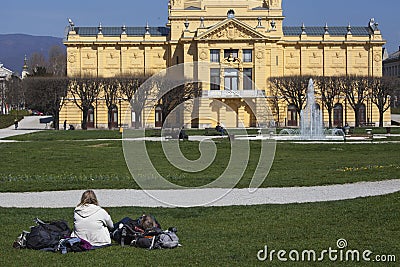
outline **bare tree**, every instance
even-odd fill
[[[119,90],[120,84],[118,79],[116,78],[106,78],[104,79],[99,79],[99,81],[103,90],[105,98],[107,109],[108,107],[108,113],[109,123],[108,127],[111,129],[113,127],[110,123],[111,110],[116,106],[118,99],[119,95]]]
[[[329,77],[324,76],[316,78],[316,82],[317,86],[320,91],[322,100],[322,103],[326,109],[328,113],[329,119],[329,128],[333,127],[332,119],[332,115],[335,103],[335,99],[339,96],[340,96],[341,90],[339,86],[338,85],[338,81],[341,79],[338,77]]]
[[[271,91],[271,96],[268,97],[267,100],[270,106],[271,108],[272,106],[272,112],[277,118],[277,122],[279,126],[280,120],[280,111],[279,104],[280,100],[279,93],[276,87],[274,86],[272,86]]]
[[[45,76],[46,73],[47,75],[47,70],[48,64],[45,57],[42,53],[34,52],[30,57],[28,61],[28,69],[32,76]]]
[[[379,111],[379,127],[383,127],[384,118],[384,114],[390,107],[390,97],[395,90],[399,88],[399,83],[397,79],[392,77],[384,77],[380,78],[371,78],[370,81],[371,96],[371,100],[377,107]]]
[[[277,90],[276,92],[290,105],[294,105],[299,116],[301,116],[301,111],[304,107],[306,103],[308,85],[309,81],[309,77],[301,76],[288,76],[286,77],[274,77],[270,78],[270,83],[271,81],[273,87]]]
[[[365,100],[368,94],[369,81],[370,81],[368,77],[358,76],[347,76],[339,78],[338,85],[340,86],[341,90],[346,96],[348,102],[354,111],[355,115],[355,123],[356,127],[360,127],[360,110],[363,105]]]
[[[166,76],[160,75],[162,76],[153,77],[152,80],[157,91],[157,98],[161,101],[158,103],[162,110],[163,122],[164,123],[169,114],[176,108],[183,103],[194,98],[199,97],[201,92],[201,88],[198,83],[194,82],[189,79],[179,77],[181,76],[167,75]],[[182,122],[179,122],[180,125],[168,125],[171,127],[176,127],[181,126]],[[178,122],[173,122],[169,121],[169,124],[175,124]]]
[[[70,81],[69,91],[73,97],[73,101],[78,108],[82,111],[82,126],[81,124],[82,129],[87,130],[87,121],[88,113],[90,108],[96,100],[99,95],[101,88],[101,83],[99,79],[95,78],[75,78]]]
[[[6,97],[7,101],[12,107],[13,108],[17,110],[17,111],[24,108],[25,106],[25,91],[23,85],[22,87],[22,82],[20,78],[14,75],[12,75],[10,79],[5,81],[6,93]]]
[[[27,77],[23,82],[25,87],[27,104],[30,108],[37,109],[42,111],[46,114],[53,116],[53,120],[54,128],[58,130],[59,128],[59,114],[64,103],[64,99],[66,96],[68,90],[68,86],[69,82],[67,78],[55,77]]]
[[[120,85],[121,95],[125,97],[130,103],[135,115],[135,123],[134,127],[139,128],[143,127],[141,115],[144,108],[146,102],[151,94],[153,87],[151,83],[145,84],[145,82],[151,75],[137,74],[131,77],[123,77],[119,79]]]
[[[50,48],[49,53],[49,59],[47,65],[48,72],[52,74],[54,76],[66,76],[66,54],[65,49],[60,46],[56,45]]]
[[[394,108],[398,108],[400,105],[399,106],[400,100],[400,78],[396,78],[396,83],[395,81],[396,86],[392,93],[391,97],[392,107]]]

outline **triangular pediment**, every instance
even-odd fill
[[[266,39],[267,37],[261,33],[252,28],[248,25],[234,18],[232,19],[227,19],[215,25],[197,37],[196,40],[239,40],[260,39]]]

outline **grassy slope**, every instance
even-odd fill
[[[0,129],[8,128],[10,126],[14,125],[14,122],[16,118],[16,116],[12,115],[0,115]],[[20,120],[24,117],[22,116],[17,116],[18,120]]]
[[[400,227],[398,223],[400,219],[400,193],[391,195],[364,199],[325,203],[283,205],[272,205],[243,207],[171,209],[114,208],[108,209],[112,217],[116,221],[125,216],[137,217],[144,211],[154,214],[164,227],[176,226],[183,247],[173,250],[151,251],[129,247],[122,248],[117,246],[87,253],[61,255],[37,251],[15,250],[11,247],[12,242],[23,229],[29,229],[33,218],[38,217],[47,220],[65,218],[72,224],[72,209],[0,209],[0,245],[2,249],[0,260],[0,266],[124,266],[133,264],[137,266],[263,266],[293,266],[294,263],[279,264],[275,257],[275,262],[257,262],[256,254],[267,245],[272,249],[299,250],[310,249],[321,251],[330,247],[336,250],[336,241],[342,237],[348,241],[349,249],[370,250],[377,254],[400,255]],[[376,264],[367,265],[364,261],[358,264],[351,262],[340,266],[376,266]],[[335,266],[339,264],[326,261],[315,266]]]

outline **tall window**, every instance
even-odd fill
[[[251,49],[244,49],[243,52],[243,62],[251,62],[253,61],[252,57],[252,53],[253,54]]]
[[[90,106],[89,111],[88,109],[87,122],[87,127],[90,128],[94,128],[95,124],[94,110],[95,110],[93,106]]]
[[[163,126],[163,122],[162,109],[161,107],[157,107],[155,110],[155,127],[161,127]]]
[[[210,90],[220,90],[220,69],[218,68],[214,68],[210,69]]]
[[[298,125],[297,116],[297,111],[295,106],[293,105],[289,105],[288,108],[287,122],[287,126],[296,126]]]
[[[362,104],[360,107],[358,116],[359,120],[359,124],[362,125],[364,125],[366,122],[366,108],[365,104]]]
[[[343,125],[343,107],[342,105],[338,103],[339,104],[335,104],[333,112],[334,122],[334,126],[337,126],[342,127]]]
[[[237,91],[238,89],[238,70],[236,69],[227,69],[226,68],[224,77],[225,85],[225,90],[230,90]]]
[[[238,50],[236,49],[228,49],[224,50],[224,58],[226,59],[231,58],[236,59],[234,58],[238,58]]]
[[[253,90],[253,72],[252,68],[244,68],[243,71],[243,89],[246,90]]]
[[[113,106],[109,107],[108,118],[108,125],[109,129],[116,128],[118,127],[118,109],[116,105],[111,105]]]
[[[220,61],[220,50],[218,49],[214,49],[210,50],[210,61],[214,63],[219,63]]]

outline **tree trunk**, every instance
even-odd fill
[[[82,130],[87,130],[87,120],[89,108],[83,108],[82,113],[83,113],[82,124],[81,123]]]
[[[355,127],[360,127],[359,114],[359,110],[357,107],[355,110],[354,108],[355,118]]]
[[[135,129],[143,128],[142,127],[142,123],[141,118],[140,114],[141,116],[141,111],[135,111]]]
[[[379,127],[383,127],[384,121],[384,112],[380,110],[379,111]]]
[[[333,128],[332,117],[332,109],[328,109],[327,112],[328,110],[329,122],[329,128]]]
[[[59,130],[59,112],[57,111],[55,112],[54,113],[54,118],[53,122],[54,128],[55,130]]]

